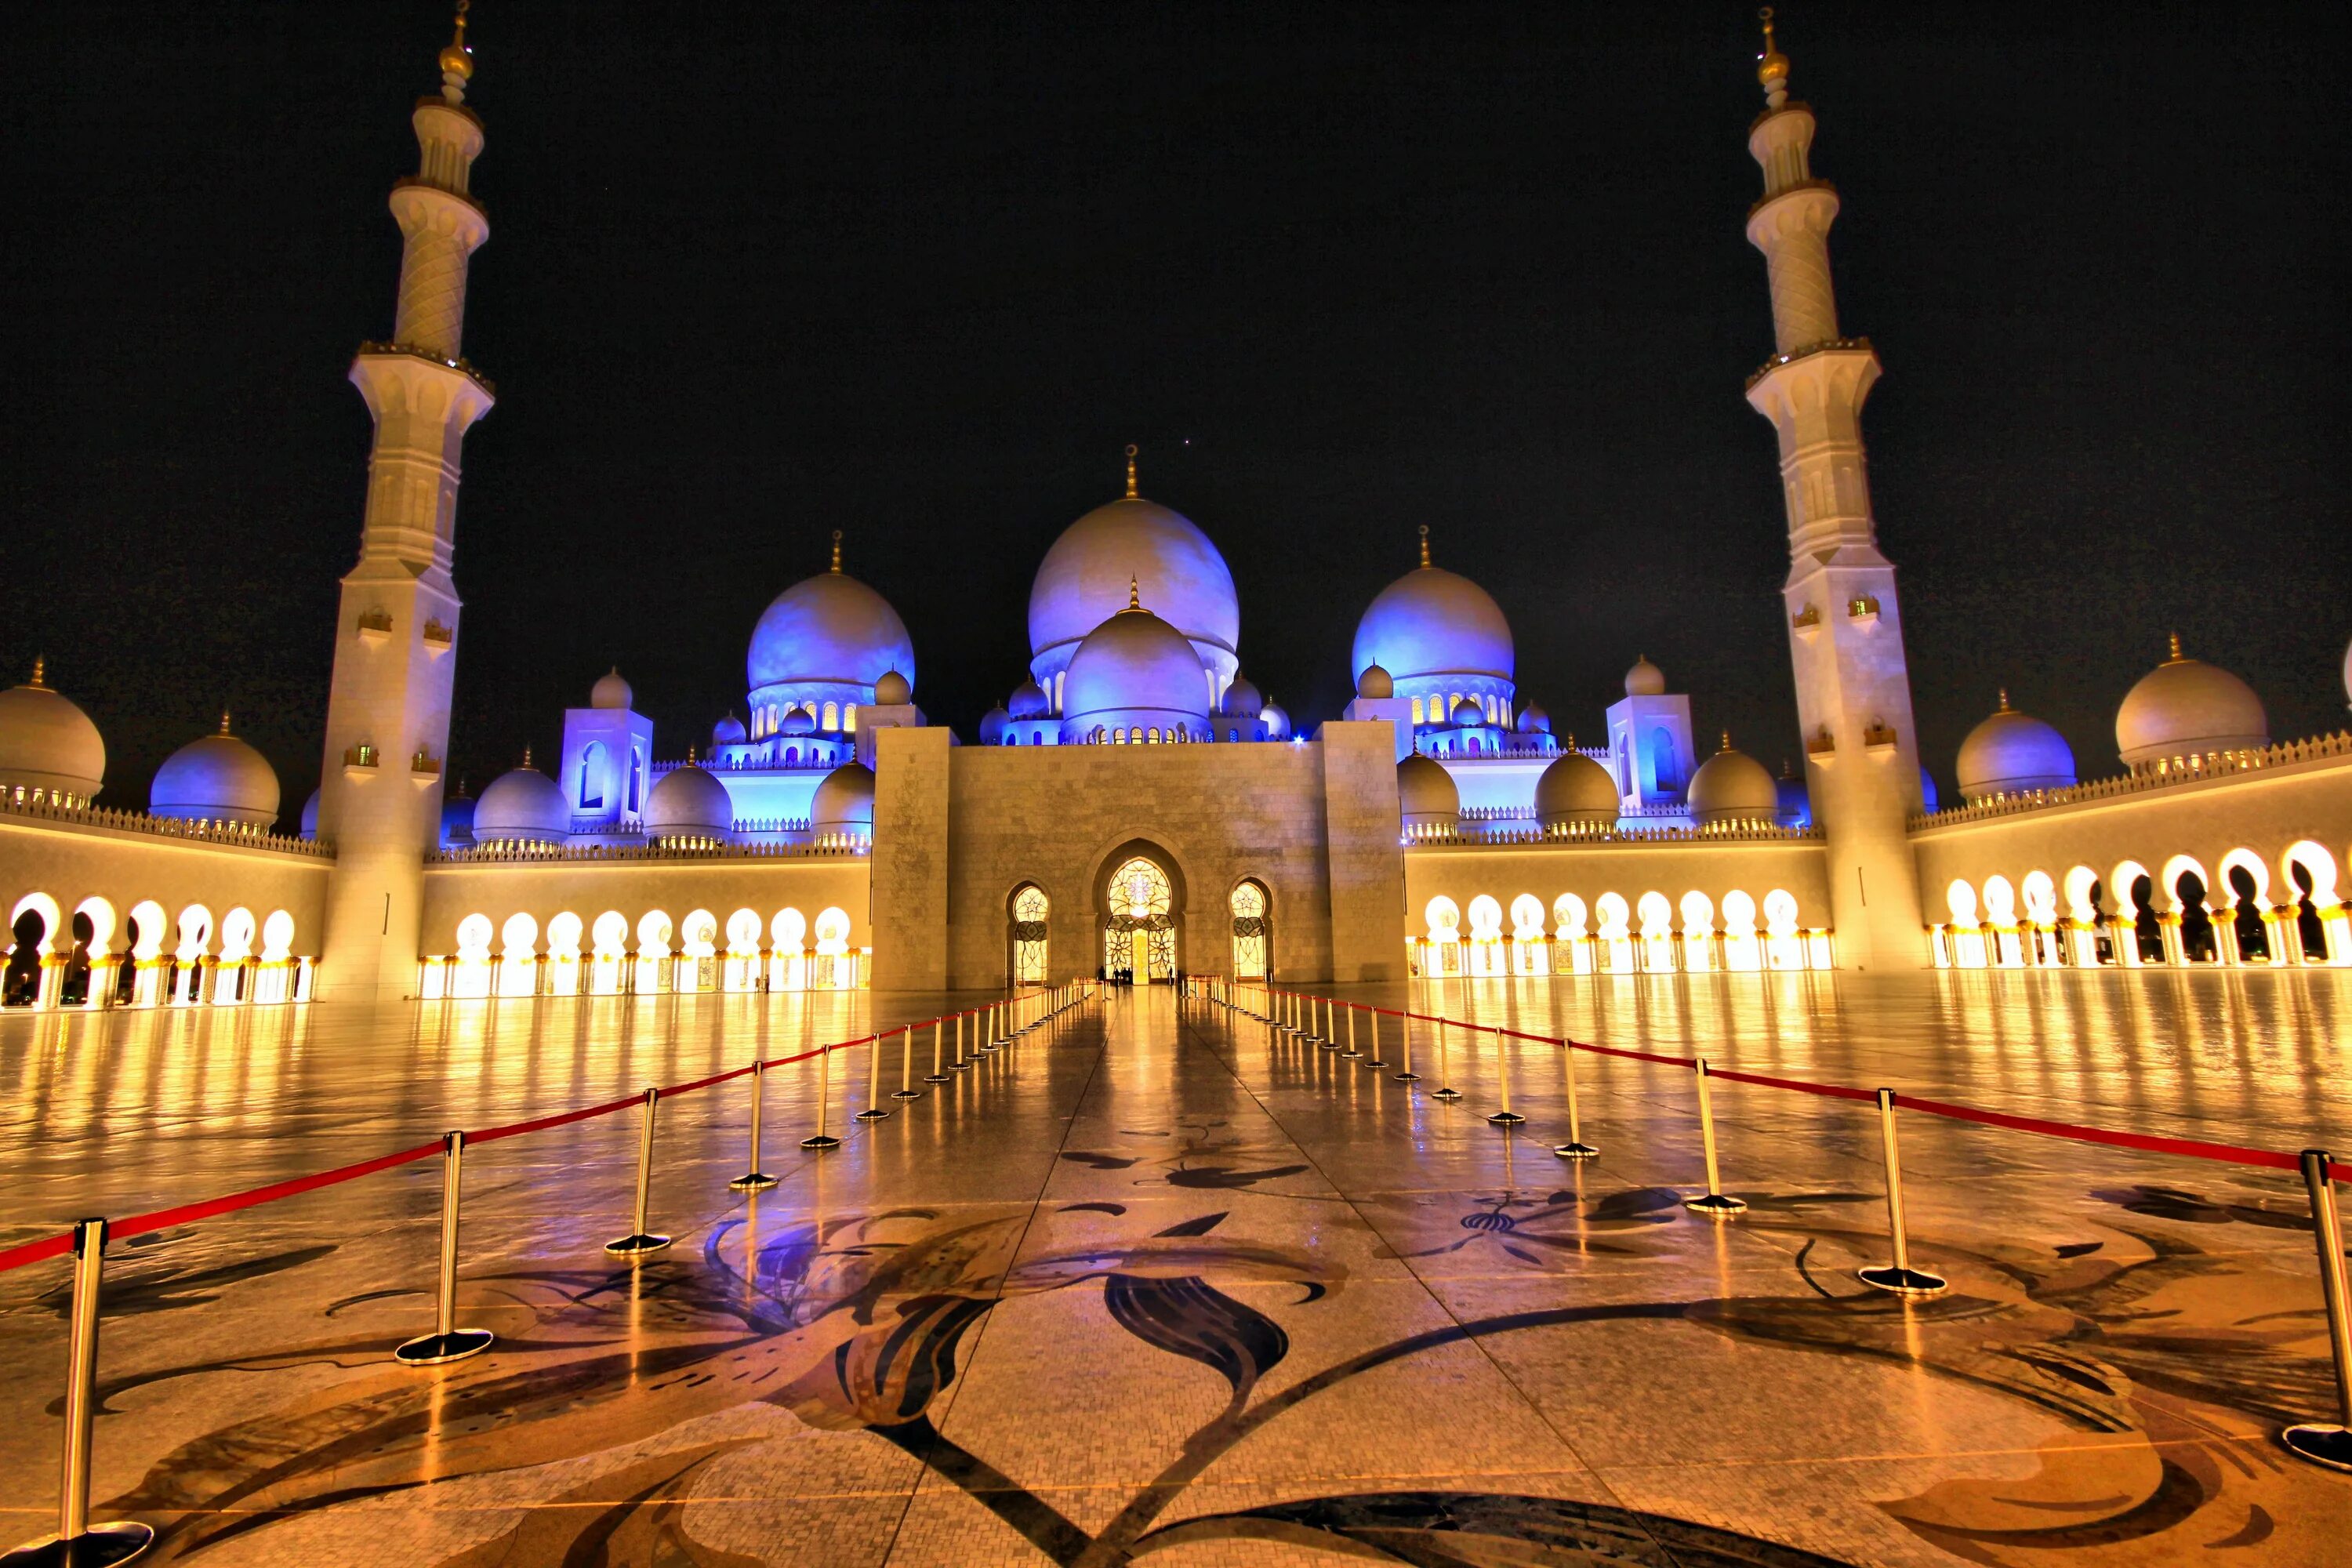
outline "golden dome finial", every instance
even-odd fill
[[[688,766],[694,766],[698,764],[698,748],[690,744],[688,763]]]
[[[1999,703],[1998,711],[2005,713],[2011,710],[2009,699],[2005,687],[1998,689],[1998,700]]]
[[[46,661],[45,655],[37,655],[28,684],[34,689],[46,689],[45,676]]]
[[[1130,575],[1130,598],[1125,613],[1142,613],[1142,608],[1139,602],[1139,582],[1136,576]]]
[[[438,62],[447,86],[459,89],[470,79],[474,68],[470,47],[466,41],[467,16],[471,0],[456,0],[453,38],[439,54]]]
[[[1126,467],[1126,499],[1139,499],[1138,485],[1137,460],[1139,449],[1136,444],[1130,443],[1125,447]]]
[[[1720,749],[1721,752],[1728,752],[1733,749],[1731,743],[1727,729],[1721,731]]]
[[[832,531],[831,540],[831,551],[830,572],[836,574],[842,573],[842,544],[844,534],[842,530],[836,529]]]
[[[2169,653],[2168,662],[2181,662],[2184,658],[2179,634],[2176,631],[2168,634]]]
[[[1759,58],[1758,79],[1766,90],[1769,108],[1779,109],[1786,100],[1786,86],[1790,68],[1789,58],[1778,50],[1774,36],[1773,7],[1766,6],[1759,9],[1759,17],[1762,25],[1764,48]]]
[[[528,770],[533,767],[532,749],[527,744],[522,754],[521,768]]]
[[[221,715],[218,733],[223,736],[227,736],[231,734],[231,713],[226,707]]]
[[[1432,565],[1429,540],[1430,531],[1428,525],[1423,524],[1418,526],[1419,546],[1419,563],[1421,567],[1426,568]]]

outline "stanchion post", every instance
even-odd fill
[[[818,1125],[814,1134],[803,1140],[801,1145],[804,1150],[822,1151],[838,1148],[840,1139],[829,1135],[827,1131],[830,1094],[830,1058],[833,1047],[827,1045],[820,1048],[820,1090],[818,1105]]]
[[[1384,1068],[1386,1064],[1381,1055],[1381,1042],[1380,1014],[1377,1008],[1366,1006],[1362,1010],[1366,1015],[1370,1035],[1370,1047],[1364,1063],[1367,1067],[1376,1069]]]
[[[444,1178],[435,1332],[404,1342],[394,1351],[394,1359],[405,1364],[418,1366],[448,1363],[487,1351],[496,1337],[489,1330],[457,1328],[455,1319],[464,1133],[459,1130],[444,1134]]]
[[[777,1178],[764,1172],[761,1165],[761,1144],[763,1085],[766,1062],[763,1058],[753,1062],[751,1077],[751,1108],[748,1164],[746,1173],[728,1183],[730,1189],[748,1192],[766,1190],[777,1184]]]
[[[855,1114],[854,1120],[862,1122],[873,1122],[888,1118],[890,1111],[879,1104],[878,1076],[878,1058],[882,1036],[877,1032],[868,1037],[869,1051],[868,1103],[867,1108]]]
[[[944,1018],[936,1018],[932,1021],[933,1034],[931,1071],[926,1075],[924,1081],[936,1084],[950,1081],[950,1076],[943,1070],[942,1054]]]
[[[660,1089],[648,1086],[643,1100],[633,1227],[628,1235],[605,1244],[606,1252],[633,1257],[660,1250],[671,1246],[672,1237],[648,1231],[649,1199],[655,1126]]]
[[[1685,1207],[1714,1218],[1725,1218],[1743,1213],[1748,1206],[1743,1200],[1724,1194],[1719,1190],[1716,1138],[1711,1109],[1708,1064],[1703,1057],[1694,1062],[1696,1082],[1707,1190],[1704,1196],[1685,1200]]]
[[[1439,1068],[1440,1087],[1432,1092],[1432,1098],[1443,1101],[1455,1101],[1463,1098],[1460,1091],[1450,1087],[1450,1050],[1446,1029],[1447,1020],[1441,1015],[1436,1018],[1435,1026],[1440,1057]]]
[[[92,1458],[92,1425],[97,1406],[95,1383],[103,1258],[109,1224],[103,1217],[78,1221],[73,1231],[74,1272],[69,1326],[68,1383],[63,1405],[64,1426],[57,1535],[29,1542],[0,1557],[4,1568],[74,1568],[125,1563],[143,1552],[155,1538],[152,1527],[132,1521],[90,1523],[88,1517]]]
[[[955,1071],[969,1071],[973,1063],[967,1050],[966,1037],[972,1012],[970,1008],[957,1015],[958,1029],[957,1056],[952,1065]]]
[[[1906,1296],[1927,1296],[1940,1293],[1948,1287],[1945,1278],[1909,1267],[1897,1133],[1895,1114],[1896,1100],[1894,1089],[1883,1087],[1875,1092],[1880,1116],[1893,1258],[1891,1266],[1858,1268],[1857,1278],[1874,1288]]]
[[[2329,1468],[2352,1473],[2352,1300],[2348,1300],[2343,1229],[2330,1173],[2331,1157],[2326,1150],[2309,1149],[2301,1152],[2300,1163],[2311,1203],[2338,1405],[2338,1423],[2303,1423],[2286,1427],[2281,1434],[2282,1443],[2297,1457]]]
[[[1512,1110],[1510,1102],[1510,1079],[1507,1040],[1501,1026],[1495,1026],[1493,1031],[1496,1043],[1501,1109],[1487,1118],[1490,1123],[1507,1128],[1523,1123],[1526,1118]]]
[[[1597,1148],[1582,1141],[1575,1062],[1576,1051],[1566,1040],[1561,1040],[1570,1137],[1567,1142],[1554,1148],[1556,1156],[1571,1160],[1585,1160],[1596,1157],[1599,1152]]]
[[[894,1100],[909,1100],[922,1097],[923,1091],[911,1089],[912,1075],[911,1037],[912,1024],[902,1027],[901,1087],[891,1095]]]
[[[1357,1004],[1348,1003],[1345,1048],[1340,1053],[1344,1059],[1360,1059],[1363,1054],[1356,1043]]]
[[[1419,1075],[1413,1070],[1411,1029],[1412,1016],[1409,1011],[1400,1011],[1400,1016],[1402,1054],[1402,1070],[1392,1075],[1395,1080],[1407,1082],[1419,1081]]]

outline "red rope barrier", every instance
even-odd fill
[[[238,1211],[336,1184],[439,1153],[444,1146],[440,1139],[421,1145],[330,1170],[131,1217],[109,1226],[110,1237],[124,1239]]]

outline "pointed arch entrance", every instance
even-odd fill
[[[1177,933],[1182,908],[1182,887],[1171,860],[1154,846],[1139,842],[1126,845],[1107,858],[1097,898],[1103,937],[1103,974],[1110,982],[1132,984],[1173,983],[1179,973]]]

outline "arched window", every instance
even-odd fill
[[[631,761],[625,808],[633,814],[641,809],[642,785],[644,768],[644,755],[642,750],[633,747],[631,752]]]
[[[1412,724],[1419,725],[1425,721],[1424,703],[1422,698],[1417,696],[1411,699],[1411,714]]]
[[[1255,881],[1244,881],[1234,889],[1229,900],[1232,922],[1234,976],[1238,979],[1264,978],[1268,973],[1269,934],[1266,917],[1268,906],[1266,891]]]
[[[838,708],[836,703],[829,701],[824,704],[819,728],[829,733],[837,732],[839,719]]]
[[[1228,734],[1228,742],[1238,742],[1239,739],[1238,728],[1229,728]]]
[[[575,794],[579,807],[583,810],[599,810],[604,805],[606,751],[601,742],[592,742],[583,751],[580,760]]]
[[[1022,888],[1014,896],[1012,908],[1013,969],[1015,984],[1041,984],[1046,983],[1049,901],[1043,890],[1033,884]]]
[[[1054,710],[1057,714],[1063,711],[1065,672],[1057,672],[1053,679],[1052,696]]]
[[[845,706],[842,716],[842,724],[844,732],[854,733],[856,727],[857,708],[854,702]]]
[[[1660,793],[1671,793],[1683,787],[1683,779],[1677,749],[1669,731],[1663,728],[1654,728],[1651,739],[1653,784]]]

